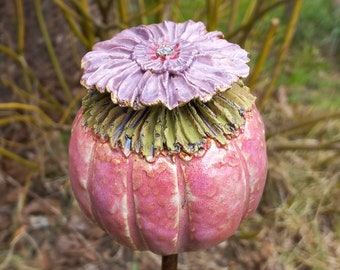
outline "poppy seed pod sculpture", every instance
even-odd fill
[[[69,150],[70,179],[75,196],[86,215],[111,235],[114,240],[127,247],[139,250],[149,250],[157,254],[166,255],[208,248],[225,240],[233,234],[243,220],[247,219],[257,206],[263,191],[267,169],[267,161],[263,122],[255,106],[255,99],[241,80],[249,74],[247,53],[237,45],[227,42],[219,31],[207,32],[203,23],[190,21],[179,23],[166,21],[159,24],[135,27],[121,32],[109,40],[97,43],[82,59],[83,74],[81,82],[88,92],[74,121]]]

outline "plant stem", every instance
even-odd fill
[[[127,28],[129,25],[129,21],[128,6],[127,6],[125,1],[120,0],[118,1],[119,13],[121,22],[124,26],[124,28]]]
[[[227,41],[228,40],[234,37],[241,32],[244,31],[248,33],[255,24],[258,21],[270,11],[278,7],[286,2],[288,0],[280,0],[272,4],[260,11],[258,11],[257,15],[252,15],[252,17],[246,23],[235,29],[232,33],[228,33],[228,34],[226,37]],[[256,6],[253,8],[256,9]]]
[[[178,254],[171,254],[173,255],[162,256],[162,270],[177,270],[177,268]]]
[[[303,128],[310,126],[313,126],[319,123],[323,123],[332,119],[338,119],[340,116],[340,111],[334,111],[336,112],[331,112],[326,114],[318,115],[320,116],[314,117],[309,115],[304,117],[302,121],[298,121],[287,127],[278,128],[278,129],[273,132],[269,133],[267,133],[266,138],[267,140],[272,137],[285,134],[287,137],[287,134],[291,135],[295,135],[300,134],[299,131]]]
[[[66,97],[69,101],[71,101],[73,97],[70,89],[66,81],[62,72],[61,66],[59,62],[58,58],[56,54],[50,37],[43,14],[41,2],[40,0],[35,0],[35,10],[39,26],[42,33],[43,39],[45,43],[48,53],[50,57],[53,68],[63,90]]]
[[[250,89],[252,89],[257,81],[258,78],[263,68],[265,61],[267,58],[269,54],[275,35],[277,29],[279,24],[279,19],[275,18],[271,20],[271,25],[268,32],[259,57],[254,68],[252,73],[249,79],[248,85]]]
[[[16,0],[17,16],[18,23],[17,24],[17,47],[17,51],[19,55],[23,54],[25,45],[25,24],[24,9],[22,0]]]
[[[6,149],[2,147],[0,147],[0,154],[17,162],[20,164],[25,166],[33,170],[35,170],[39,169],[39,165],[37,162],[31,161],[18,155],[17,154]],[[176,268],[163,268],[166,269],[178,269]]]
[[[227,32],[228,34],[231,33],[234,28],[235,23],[237,15],[238,14],[240,13],[238,12],[239,6],[239,1],[235,0],[232,0],[231,3],[231,9],[228,24],[227,28]]]
[[[283,62],[286,56],[295,32],[299,16],[302,4],[302,0],[296,0],[295,3],[291,17],[283,43],[280,49],[280,50],[276,64],[274,68],[273,74],[271,76],[271,80],[269,84],[258,103],[258,108],[261,110],[266,102],[267,101],[271,98],[275,89],[276,83],[278,78],[281,73]]]
[[[206,6],[207,8],[207,28],[209,31],[213,31],[216,30],[218,22],[218,12],[220,4],[220,1],[218,0],[207,0]]]

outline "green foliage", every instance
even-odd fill
[[[305,104],[314,105],[318,108],[327,109],[335,109],[340,107],[340,97],[338,94],[338,90],[340,86],[340,81],[334,78],[338,75],[334,72],[334,64],[326,59],[321,53],[320,49],[312,45],[305,45],[301,50],[292,52],[292,54],[287,61],[285,72],[280,79],[280,84],[289,85],[292,89],[289,98],[290,101],[295,104]]]
[[[328,0],[316,0],[314,1],[307,1],[304,5],[304,11],[301,15],[301,22],[297,28],[296,39],[298,44],[302,45],[308,41],[313,41],[314,44],[320,46],[320,45],[325,46],[331,49],[329,55],[334,55],[335,52],[339,53],[340,31],[340,8],[339,4],[336,4],[336,1]]]

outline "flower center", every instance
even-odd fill
[[[198,52],[195,46],[189,42],[188,42],[182,40],[177,42],[169,43],[165,41],[161,42],[143,42],[136,45],[132,53],[132,58],[144,71],[148,70],[154,73],[161,73],[168,72],[172,74],[177,74],[182,72],[188,68],[192,63],[193,59]]]
[[[156,54],[158,57],[162,57],[162,58],[167,56],[173,53],[174,49],[171,46],[167,45],[162,45],[156,50]]]
[[[151,50],[151,54],[152,54],[150,57],[151,60],[155,60],[159,59],[163,62],[165,62],[167,59],[172,60],[177,59],[179,56],[180,54],[179,45],[178,43],[172,46],[167,44],[162,44],[157,47],[158,46],[150,46],[149,49]]]

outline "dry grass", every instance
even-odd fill
[[[88,6],[86,1],[25,1],[17,0],[0,3],[0,70],[1,74],[0,97],[0,269],[133,269],[160,269],[160,257],[148,252],[133,252],[117,245],[95,225],[86,220],[73,198],[68,179],[67,158],[68,141],[72,119],[85,92],[79,85],[79,59],[96,39],[104,38],[122,27],[147,21],[155,21],[172,16],[182,19],[186,17],[174,3],[178,1],[145,7],[145,12],[137,13],[143,10],[142,0],[136,14],[119,6],[115,1],[111,8],[95,8],[97,4],[105,1],[94,1]],[[295,23],[288,20],[267,37],[272,39],[277,31],[277,40],[266,49],[272,58],[265,58],[267,64],[255,65],[258,79],[252,82],[258,95],[267,129],[269,162],[269,173],[265,192],[261,203],[255,215],[243,224],[235,235],[227,241],[206,251],[179,254],[179,269],[209,269],[220,270],[268,269],[273,270],[308,269],[333,270],[340,269],[340,121],[340,113],[336,91],[340,88],[339,72],[333,64],[330,68],[309,77],[304,65],[299,67],[302,76],[307,76],[303,82],[315,82],[310,86],[304,83],[290,83],[289,79],[275,78],[271,72],[276,64],[276,73],[290,75],[297,62],[292,58],[287,60],[290,51],[285,50],[278,63],[270,59],[277,59],[282,44],[290,45],[286,34],[295,29],[286,26]],[[244,1],[238,6],[236,2],[208,1],[210,6],[205,10],[205,1],[198,1],[202,8],[191,17],[205,19],[210,17],[209,26],[225,29],[232,39],[241,41],[256,56],[266,42],[259,43],[260,29],[268,27],[273,16],[270,10],[264,18],[260,16],[253,1]],[[247,10],[248,17],[229,17],[229,9],[243,13],[242,8]],[[93,16],[101,15],[102,20],[93,21]],[[229,30],[225,22],[229,22],[234,28]],[[181,1],[185,8],[189,5],[187,1]],[[309,99],[309,89],[313,94],[313,99]],[[135,20],[129,21],[129,17],[135,16]],[[328,62],[323,58],[322,63]]]

